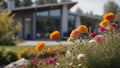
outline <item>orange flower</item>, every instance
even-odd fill
[[[51,48],[49,48],[45,49],[49,52],[51,51]]]
[[[100,22],[100,26],[103,27],[105,27],[109,25],[109,21],[108,20],[104,20]]]
[[[21,57],[21,53],[17,53],[19,54],[17,55],[20,60]]]
[[[81,32],[77,29],[75,29],[71,32],[70,37],[76,38],[80,33]]]
[[[57,40],[60,36],[60,32],[59,31],[55,31],[50,34],[50,39],[53,40]]]
[[[41,51],[45,46],[45,42],[43,41],[42,41],[38,43],[35,48],[37,52],[38,51]]]
[[[69,41],[73,41],[75,39],[72,37],[70,37],[66,40]]]
[[[83,25],[79,25],[81,26],[78,26],[78,30],[82,33],[87,33],[88,31],[88,30],[87,26]]]
[[[113,13],[107,13],[103,16],[104,20],[113,20],[115,16]]]

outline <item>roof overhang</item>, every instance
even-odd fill
[[[11,9],[12,12],[13,10],[13,13],[23,13],[26,12],[24,13],[29,12],[40,11],[51,10],[58,9],[62,9],[63,5],[67,5],[68,6],[68,10],[69,9],[74,6],[77,2],[66,2],[64,3],[56,3],[52,4],[40,5],[35,6],[23,7]],[[8,10],[8,9],[7,8],[7,10]]]
[[[79,16],[86,19],[92,19],[97,20],[101,20],[103,18],[101,16],[97,17],[98,16],[84,14],[80,13],[73,13],[69,12],[69,14]]]

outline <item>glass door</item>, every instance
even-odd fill
[[[42,18],[38,20],[37,19],[36,30],[36,38],[39,39],[43,38],[41,39],[45,38],[43,39],[49,39],[49,36],[51,32],[55,30],[59,30],[60,32],[60,20],[59,19],[51,18]]]

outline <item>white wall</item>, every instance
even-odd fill
[[[63,34],[68,31],[68,9],[67,5],[63,5],[62,12],[62,19],[61,28],[61,32],[63,38]]]
[[[81,17],[78,15],[76,15],[76,21],[75,19],[76,24],[75,27],[78,27],[81,23]]]

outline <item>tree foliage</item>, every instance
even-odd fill
[[[115,17],[113,21],[111,22],[114,22],[118,24],[120,27],[120,12],[118,4],[117,4],[113,1],[108,1],[108,3],[104,5],[104,13],[108,13],[111,12],[115,14]]]
[[[120,28],[120,9],[116,14],[114,21],[114,22],[118,24]]]
[[[20,31],[22,26],[20,25],[22,24],[18,24],[14,25],[14,18],[13,20],[14,16],[14,13],[13,15],[11,11],[3,11],[5,12],[0,12],[0,42],[3,42],[7,41],[5,42],[11,41],[14,36],[15,38],[15,34],[19,31]]]
[[[15,0],[15,7],[21,7],[22,5],[22,4],[21,0]]]
[[[71,0],[61,0],[61,2],[71,2]]]
[[[82,9],[78,8],[77,8],[75,12],[78,13],[83,13]]]
[[[38,5],[43,4],[55,3],[57,3],[57,0],[37,0],[34,2]]]
[[[104,5],[104,13],[112,12],[112,13],[116,14],[118,10],[118,5],[113,1],[108,1],[108,3]]]
[[[32,0],[23,0],[22,2],[23,6],[31,6],[33,4]]]
[[[7,8],[7,4],[4,0],[0,0],[0,8],[3,9]]]

